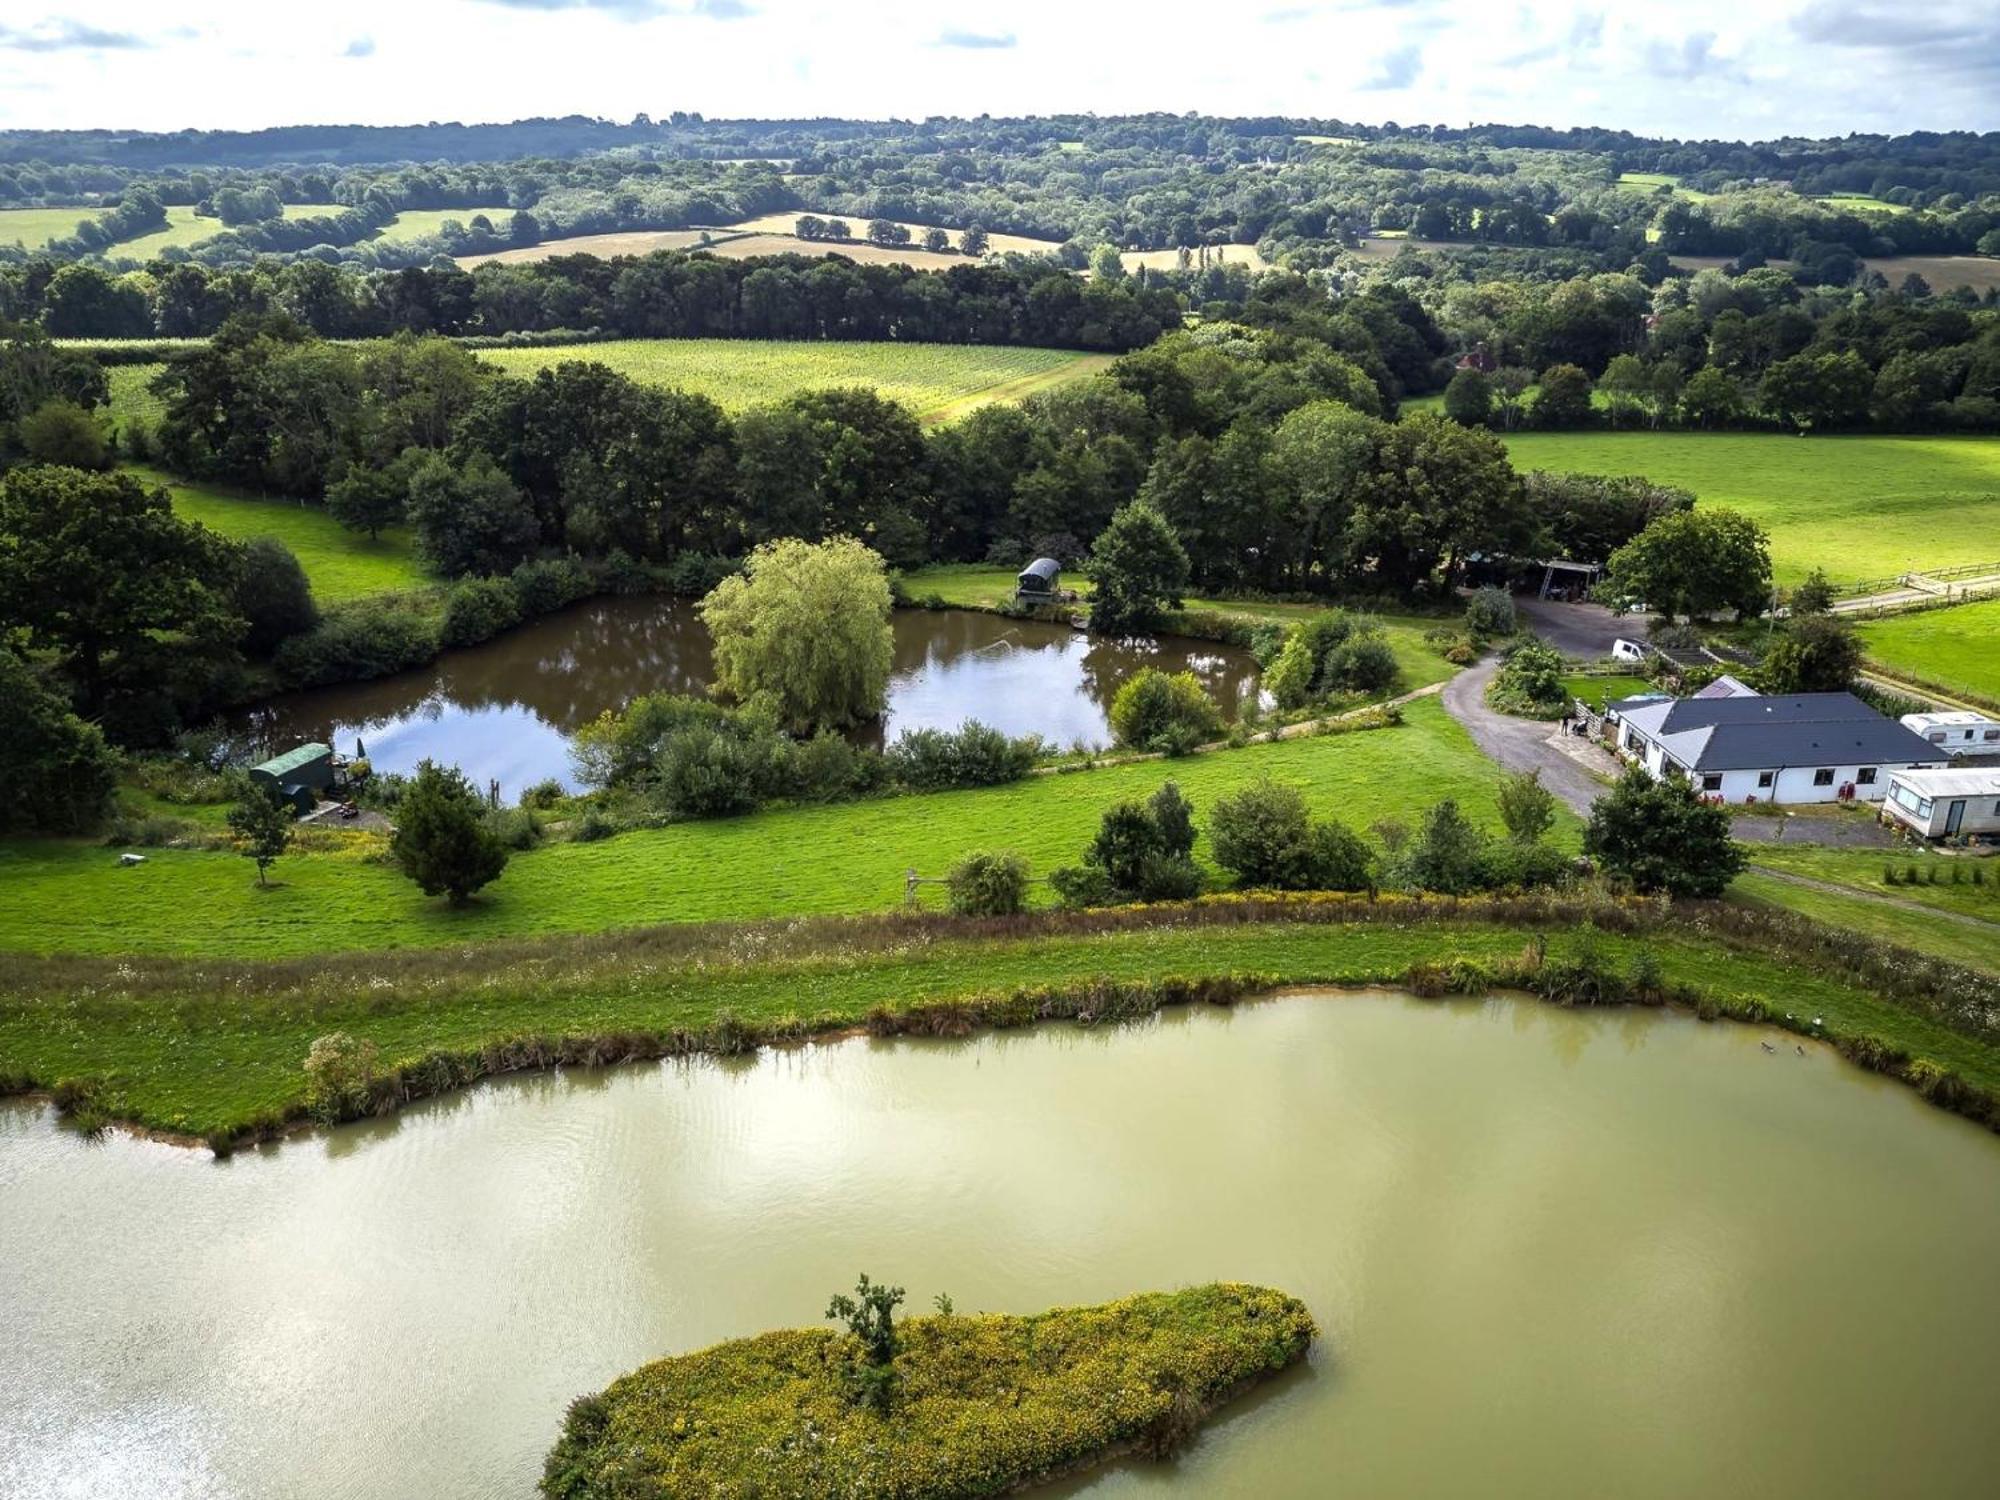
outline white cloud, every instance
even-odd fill
[[[865,14],[839,0],[348,0],[333,9],[208,0],[194,36],[160,24],[157,6],[137,0],[18,1],[0,31],[0,124],[49,127],[244,128],[287,123],[498,119],[576,113],[616,118],[686,109],[717,116],[899,116],[1146,111],[1274,114],[1463,125],[1476,120],[1621,127],[1648,134],[1758,137],[1910,129],[2000,129],[2000,0],[1967,0],[1945,17],[1915,17],[1889,0],[1786,0],[1755,8],[1734,0],[1691,0],[1666,8],[1621,0],[1540,0],[1475,7],[1436,0],[1263,0],[1229,45],[1190,45],[1215,18],[1213,6],[1170,0],[1134,26],[1129,8],[1081,6],[1073,0],[1013,0],[998,23],[989,12],[933,0],[871,0]]]

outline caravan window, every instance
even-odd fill
[[[1892,786],[1892,794],[1895,801],[1901,806],[1908,810],[1915,811],[1920,803],[1916,794],[1907,786],[1899,783]]]

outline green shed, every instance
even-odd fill
[[[310,812],[317,801],[317,793],[331,789],[334,779],[333,751],[329,745],[310,742],[251,768],[250,779],[275,799],[292,806],[296,812]]]

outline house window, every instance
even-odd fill
[[[1877,778],[1877,767],[1861,767],[1857,773],[1857,784],[1862,785],[1874,785]]]
[[[1813,786],[1818,787],[1823,787],[1832,785],[1834,778],[1834,771],[1828,767],[1815,770]]]
[[[1706,792],[1721,791],[1723,779],[1721,773],[1704,773],[1702,777],[1702,789]]]
[[[1764,771],[1759,773],[1758,784],[1759,789],[1769,789],[1774,786],[1775,773],[1771,771]]]

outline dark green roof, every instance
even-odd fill
[[[252,769],[266,774],[281,782],[290,774],[317,761],[331,757],[332,751],[329,746],[317,743],[305,743]]]

